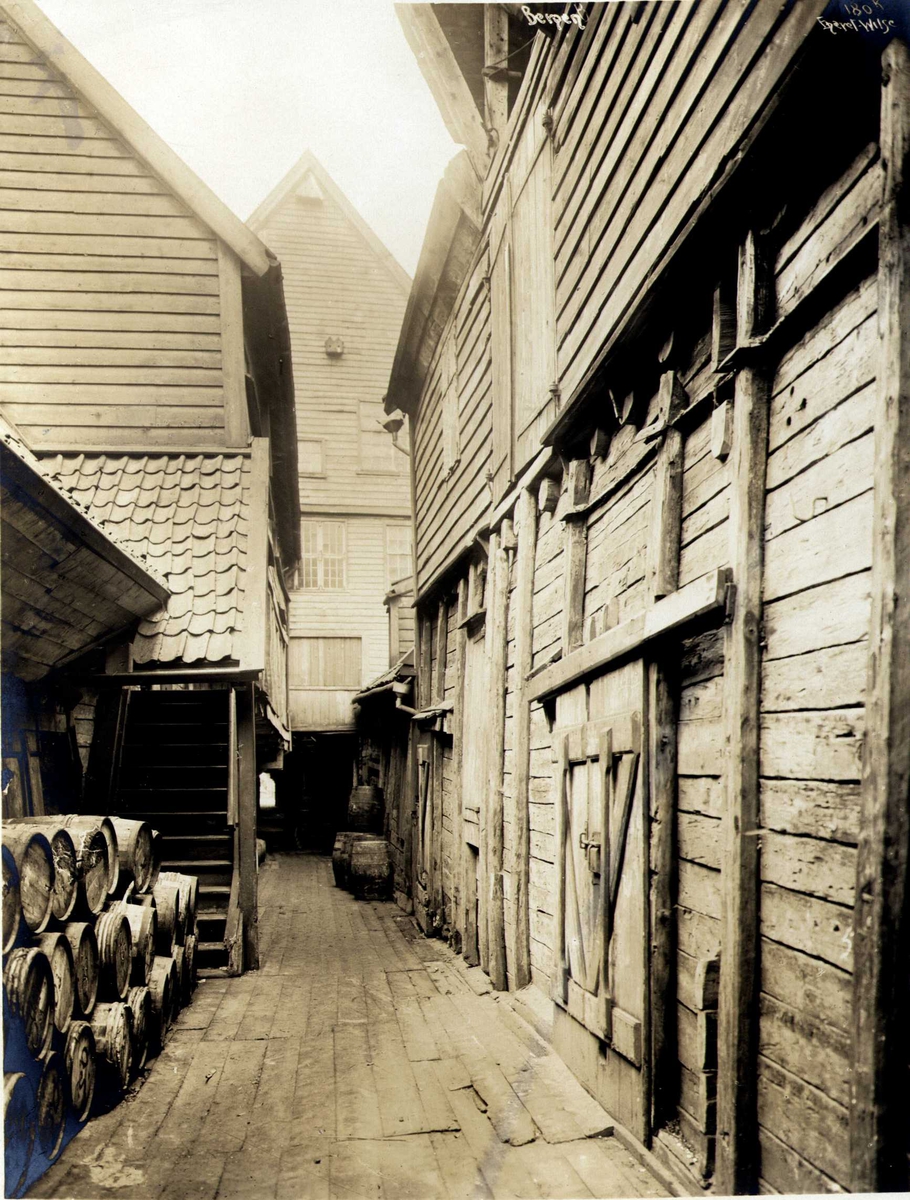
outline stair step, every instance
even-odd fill
[[[230,885],[233,869],[233,863],[228,860],[206,860],[202,859],[184,860],[176,860],[164,858],[162,862],[162,869],[196,876],[200,882],[200,887],[212,885]]]
[[[200,940],[209,941],[223,940],[225,934],[227,915],[226,910],[221,912],[210,910],[201,911],[197,910],[196,916],[197,930]]]
[[[231,832],[203,834],[187,833],[173,829],[163,831],[163,856],[170,861],[184,860],[202,864],[211,861],[230,861],[233,850],[233,837]]]
[[[199,967],[212,968],[226,965],[228,961],[228,952],[222,940],[213,942],[203,942],[197,943],[196,952],[196,962]]]

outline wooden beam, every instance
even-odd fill
[[[488,973],[496,990],[507,990],[503,879],[503,781],[506,681],[507,613],[509,593],[509,564],[498,533],[493,533],[490,537],[486,636],[489,665],[489,709],[486,728],[489,742],[487,794],[481,807],[482,841],[487,845],[486,868],[483,881],[487,899],[486,912]]]
[[[538,519],[535,490],[525,490],[519,497],[516,509],[518,524],[518,543],[516,560],[515,621],[515,674],[516,682],[513,765],[513,897],[514,957],[513,972],[515,989],[521,988],[531,982],[530,958],[529,872],[530,846],[529,802],[531,725],[528,677],[533,663],[533,598]]]
[[[606,631],[571,654],[531,677],[530,700],[541,700],[558,692],[620,658],[639,652],[649,642],[724,606],[730,573],[724,568],[712,572],[676,591],[635,616]]]
[[[565,546],[565,587],[563,613],[563,653],[567,654],[582,644],[584,625],[584,603],[587,551],[587,522],[585,516],[572,513],[566,517]],[[572,460],[568,465],[567,480],[569,505],[573,510],[586,504],[590,493],[591,465],[588,459]]]
[[[488,139],[478,108],[432,6],[428,4],[396,4],[395,8],[405,35],[453,140],[466,148],[479,178],[485,177],[489,160]]]
[[[257,806],[257,773],[255,718],[255,685],[247,684],[236,688],[237,719],[238,786],[237,807],[237,849],[239,857],[239,906],[242,924],[244,970],[259,968],[258,912],[258,884],[256,838]]]
[[[467,615],[468,580],[463,576],[458,582],[457,595],[457,616],[455,634],[455,667],[453,723],[453,752],[452,771],[455,791],[454,800],[455,819],[454,824],[453,873],[455,881],[454,910],[454,923],[456,931],[465,931],[466,887],[466,870],[468,855],[463,835],[463,783],[465,688],[465,666],[467,633],[462,623]]]
[[[431,877],[429,891],[434,925],[441,928],[445,922],[442,870],[443,856],[443,791],[444,785],[443,748],[439,734],[433,737],[432,826],[431,855]],[[434,686],[434,694],[437,704],[445,700],[445,681],[446,671],[448,604],[445,599],[439,601],[437,613],[436,638],[436,668]]]
[[[505,73],[508,67],[507,57],[509,52],[508,15],[501,6],[494,4],[484,4],[484,61],[485,67],[484,82],[485,126],[495,134],[495,143],[498,147],[508,121],[508,77]]]
[[[270,508],[269,501],[270,463],[268,438],[255,438],[252,443],[252,453],[249,504],[250,524],[244,584],[243,634],[238,654],[242,670],[264,671],[266,666],[266,626],[268,619],[268,599],[267,592]]]
[[[652,495],[652,516],[649,549],[648,579],[651,598],[658,600],[676,591],[678,583],[682,503],[683,451],[683,437],[678,429],[670,428],[666,432],[656,460],[654,485]]]
[[[908,1057],[907,1007],[908,893],[908,845],[910,841],[910,619],[910,513],[907,502],[910,495],[910,224],[907,220],[908,160],[910,153],[910,52],[905,42],[895,39],[884,50],[880,142],[885,171],[879,241],[878,318],[881,341],[875,433],[875,485],[868,683],[854,923],[854,971],[850,1133],[853,1191],[907,1190],[908,1184],[905,1095]]]
[[[676,685],[664,661],[650,663],[648,670],[650,817],[650,953],[649,957],[651,1129],[659,1129],[676,1116],[678,1076],[675,1029],[676,904],[677,722]]]
[[[231,448],[245,448],[250,443],[250,427],[245,376],[244,327],[242,304],[240,262],[236,255],[225,245],[219,242],[218,248],[220,320],[225,438],[225,444]]]
[[[768,382],[758,368],[746,367],[735,379],[729,525],[729,558],[736,587],[736,609],[725,638],[724,723],[725,739],[721,951],[722,970],[719,1002],[717,1186],[723,1193],[755,1192],[757,1185],[757,1124],[756,1091],[757,1015],[756,995],[759,930],[759,766],[761,667],[761,615],[769,393]],[[751,235],[740,252],[737,335],[743,342],[762,331],[761,281],[764,275],[760,249]]]

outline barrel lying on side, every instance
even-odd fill
[[[52,897],[54,885],[54,861],[50,843],[47,837],[40,829],[10,823],[4,825],[3,842],[12,854],[18,874],[20,909],[25,926],[33,933],[40,933],[46,928],[52,914]]]
[[[109,1070],[109,1076],[117,1087],[125,1089],[129,1081],[132,1058],[132,1015],[128,1006],[121,1002],[97,1003],[91,1022],[99,1057]]]
[[[122,895],[127,885],[132,881],[136,894],[145,894],[151,891],[155,885],[159,873],[160,861],[156,853],[159,843],[156,839],[156,833],[147,822],[111,816],[110,820],[116,834],[119,858],[119,876],[117,890]]]
[[[155,1048],[163,1046],[167,1031],[172,1019],[174,1002],[172,994],[171,969],[173,959],[169,956],[155,956],[148,984],[152,1007],[153,1017],[150,1039],[151,1045]]]
[[[192,993],[196,987],[198,978],[196,962],[197,936],[193,934],[187,936],[184,946],[186,970],[186,977],[189,989],[184,998],[184,1004],[189,1003]]]
[[[96,1071],[96,1043],[91,1025],[87,1021],[73,1020],[70,1025],[67,1035],[64,1052],[64,1060],[69,1079],[71,1101],[76,1118],[80,1123],[85,1122],[90,1114],[95,1087]]]
[[[54,868],[54,879],[51,901],[51,916],[60,921],[66,921],[72,914],[77,901],[78,889],[78,862],[73,838],[63,819],[59,817],[11,818],[7,821],[8,828],[31,829],[44,835],[50,844]]]
[[[2,946],[0,946],[4,955],[12,949],[15,943],[21,920],[18,867],[11,849],[4,845],[2,849]]]
[[[58,1050],[48,1050],[41,1057],[42,1068],[37,1090],[37,1136],[39,1150],[52,1161],[61,1150],[65,1128],[69,1090],[63,1056]]]
[[[198,895],[198,877],[168,870],[159,873],[159,882],[172,884],[178,888],[178,899],[179,919],[185,935],[191,933],[195,926]],[[177,941],[182,943],[182,939],[178,936]]]
[[[50,1045],[54,1024],[55,1005],[53,976],[49,959],[39,947],[22,947],[11,952],[5,959],[3,971],[4,993],[12,1015],[23,1022],[26,1042],[30,1054],[37,1059]]]
[[[77,897],[75,912],[83,918],[93,918],[103,910],[108,894],[109,864],[109,847],[97,818],[68,817],[62,818],[73,839],[76,857]]]
[[[63,932],[46,932],[38,936],[37,945],[44,952],[50,963],[54,982],[55,1006],[54,1025],[59,1032],[65,1033],[69,1027],[75,1001],[75,965],[72,947],[68,938]]]
[[[181,913],[180,885],[159,880],[153,893],[158,914],[156,949],[158,954],[169,957],[175,945],[183,943],[185,936],[185,908]]]
[[[152,907],[121,900],[119,907],[129,923],[132,941],[132,968],[130,978],[131,983],[136,986],[142,986],[147,983],[155,953],[155,938],[157,930],[157,910]]]
[[[68,922],[64,929],[64,933],[71,946],[73,953],[75,989],[75,1007],[82,1016],[87,1017],[91,1015],[97,999],[99,982],[99,953],[94,926],[87,922]]]
[[[132,1071],[137,1074],[145,1065],[148,1054],[154,1017],[150,992],[148,986],[136,986],[129,989],[126,1002],[132,1014],[133,1046],[132,1063]]]
[[[119,903],[104,912],[98,919],[95,926],[99,955],[99,987],[101,995],[108,1000],[124,999],[128,991],[132,967],[132,938],[129,921],[122,910],[123,906]]]
[[[26,1181],[36,1138],[36,1102],[33,1088],[27,1076],[22,1072],[4,1074],[4,1141],[5,1145],[4,1168],[5,1195],[10,1196],[19,1195]]]

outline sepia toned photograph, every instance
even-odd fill
[[[910,0],[608,0],[596,3],[403,3],[369,0],[0,0],[0,569],[4,1197],[43,1200],[607,1200],[651,1197],[910,1192]]]

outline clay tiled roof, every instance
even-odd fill
[[[138,558],[166,580],[171,596],[165,608],[141,622],[132,647],[135,663],[197,663],[239,658],[239,636],[242,629],[249,520],[250,458],[236,455],[164,455],[140,457],[82,454],[43,459],[45,471]]]

